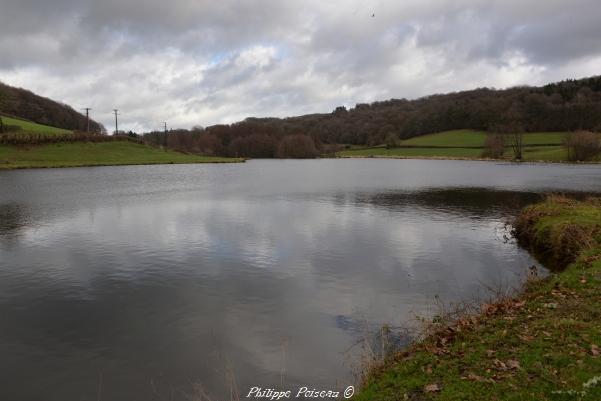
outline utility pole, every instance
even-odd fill
[[[167,144],[167,122],[164,122],[164,142],[163,144],[166,148]]]
[[[85,110],[86,114],[86,132],[89,133],[90,128],[89,111],[93,109],[89,108],[85,108],[82,110]]]
[[[118,134],[118,109],[114,109],[115,121],[115,134]]]

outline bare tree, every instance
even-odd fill
[[[522,126],[517,123],[499,123],[488,129],[492,132],[491,136],[500,136],[503,141],[503,147],[506,143],[512,149],[514,160],[521,161],[523,157],[523,150],[524,146],[523,135],[524,137]]]
[[[509,134],[509,139],[514,155],[514,159],[517,161],[521,161],[523,158],[523,132],[517,129],[513,129]]]
[[[524,128],[521,122],[522,121],[523,113],[521,109],[517,103],[514,103],[503,115],[501,123],[497,124],[493,127],[493,132],[504,135],[508,144],[512,149],[515,161],[520,161],[523,159],[524,137]]]

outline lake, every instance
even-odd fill
[[[353,372],[360,350],[355,345],[381,325],[412,326],[416,317],[436,314],[437,304],[483,299],[491,295],[490,289],[518,287],[535,261],[511,239],[506,222],[523,206],[539,200],[545,192],[601,192],[601,166],[581,166],[458,161],[325,159],[321,160],[255,160],[242,164],[138,166],[0,171],[0,400],[187,400],[199,385],[216,399],[228,399],[232,386],[245,396],[250,386],[277,387],[343,388],[356,382]]]

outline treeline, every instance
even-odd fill
[[[25,132],[20,132],[15,132],[0,134],[0,144],[5,145],[19,145],[23,146],[32,145],[43,145],[57,143],[94,142],[92,143],[119,141],[133,141],[137,142],[138,140],[125,135],[102,135],[90,133],[80,132],[61,134],[52,134]]]
[[[59,103],[47,98],[39,96],[27,90],[13,87],[0,83],[0,112],[6,115],[25,119],[41,124],[69,130],[87,131],[86,117],[69,106]],[[102,124],[90,120],[90,131],[98,133],[104,133],[105,129]]]
[[[260,125],[256,125],[256,130],[247,130],[247,122],[237,124],[213,126],[206,129],[196,127],[191,130],[172,130],[167,133],[161,132],[153,132],[143,135],[143,141],[150,145],[167,147],[178,151],[211,155],[235,157],[268,158],[314,158],[323,153],[332,153],[338,149],[338,145],[325,145],[315,141],[313,137],[299,132],[271,131]]]
[[[313,157],[317,154],[334,151],[339,144],[369,145],[394,144],[401,140],[426,134],[455,129],[467,129],[486,130],[491,132],[516,131],[526,132],[587,130],[601,132],[601,76],[577,80],[568,80],[539,87],[522,86],[501,90],[482,88],[466,91],[428,96],[414,100],[394,99],[366,104],[358,104],[353,108],[338,107],[330,114],[316,114],[281,119],[277,118],[251,118],[229,125],[217,125],[201,129],[171,131],[165,139],[164,133],[152,133],[145,136],[147,141],[185,151],[227,156],[264,158],[269,157]]]
[[[484,88],[442,95],[434,95],[411,101],[403,99],[397,99],[369,104],[361,104],[350,110],[341,107],[312,127],[312,134],[327,142],[374,145],[385,143],[390,134],[402,139],[443,131],[468,128],[478,130],[497,131],[499,127],[516,127],[525,132],[556,131],[570,131],[580,129],[601,130],[601,76],[587,79],[565,81],[540,87],[518,87],[502,90]]]

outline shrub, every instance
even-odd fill
[[[505,139],[503,135],[497,134],[488,134],[485,141],[484,145],[484,149],[482,155],[483,157],[492,158],[496,158],[494,159],[500,158],[504,155],[505,147]]]
[[[582,161],[591,160],[597,157],[601,152],[601,143],[597,134],[587,131],[580,131],[576,132],[572,132],[567,135],[564,141],[564,145],[567,149],[568,153],[568,159],[571,161]]]
[[[385,140],[385,144],[387,149],[394,148],[396,148],[400,146],[400,141],[398,136],[394,133],[388,133]]]

